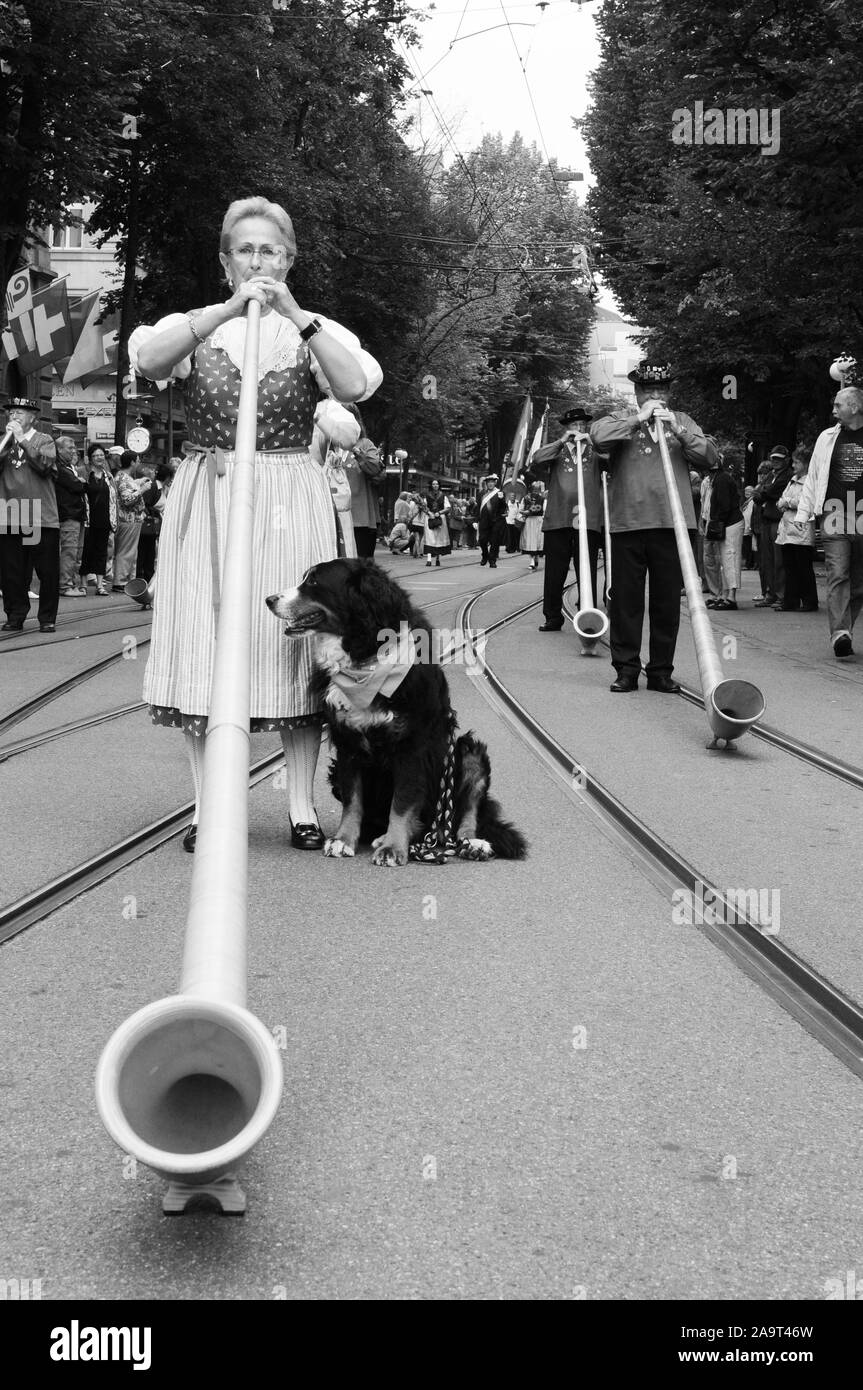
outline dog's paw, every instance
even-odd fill
[[[383,837],[379,837],[373,844],[374,852],[372,856],[372,865],[387,867],[397,867],[405,865],[408,859],[407,849],[387,843]]]
[[[492,846],[487,840],[479,838],[467,838],[459,842],[458,854],[459,858],[475,861],[486,861],[494,857],[494,852]]]
[[[330,838],[325,840],[323,851],[324,855],[330,857],[355,857],[355,849],[345,841],[338,838]]]

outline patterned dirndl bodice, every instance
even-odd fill
[[[283,365],[263,376],[258,385],[258,415],[257,450],[308,449],[314,426],[314,413],[320,391],[311,373],[311,361],[307,344],[297,344],[295,365]],[[187,428],[189,440],[197,444],[232,449],[234,445],[242,374],[226,352],[208,338],[195,352],[187,387]]]

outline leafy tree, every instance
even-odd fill
[[[626,314],[647,327],[650,353],[677,363],[681,399],[699,419],[738,442],[755,432],[764,448],[780,440],[793,445],[802,410],[825,419],[832,391],[826,368],[839,351],[863,342],[863,293],[856,273],[863,236],[863,83],[859,70],[863,13],[827,0],[757,0],[744,6],[687,0],[607,0],[598,19],[603,57],[593,83],[594,103],[583,128],[597,182],[589,201],[598,228],[598,259]],[[753,143],[674,143],[671,134],[683,111],[695,113],[697,101],[707,110],[778,113],[780,142],[774,154]]]

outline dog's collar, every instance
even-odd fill
[[[400,686],[417,659],[417,654],[414,640],[401,641],[381,658],[363,666],[338,670],[331,678],[327,697],[328,703],[338,708],[366,710],[379,695],[389,699]]]

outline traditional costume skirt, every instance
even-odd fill
[[[447,522],[444,512],[429,514],[440,516],[441,524],[438,528],[431,528],[426,520],[423,533],[424,553],[429,556],[445,555],[451,553],[451,544]]]
[[[527,516],[521,532],[520,543],[520,551],[527,553],[538,553],[543,551],[544,543],[542,529],[543,518],[541,514],[536,516]]]
[[[210,700],[216,625],[224,563],[234,452],[211,450],[187,455],[176,474],[166,501],[160,540],[150,655],[145,674],[143,696],[150,706],[153,722],[205,734]],[[333,502],[326,475],[304,449],[255,454],[255,506],[253,532],[251,726],[254,731],[266,731],[318,722],[321,705],[310,694],[313,638],[285,638],[283,624],[266,608],[265,597],[299,584],[309,567],[337,556]]]

